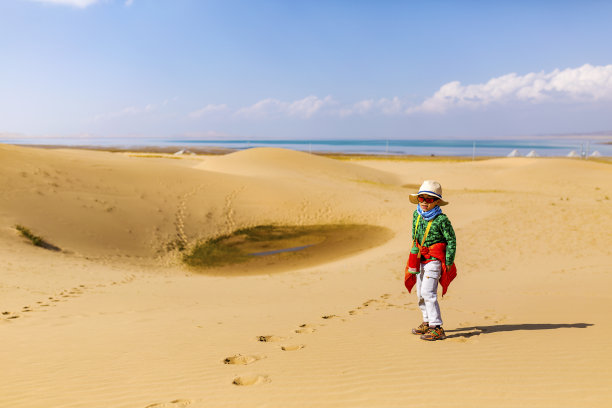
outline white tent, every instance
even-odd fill
[[[173,155],[194,155],[196,154],[187,149],[183,149],[178,151]]]
[[[591,157],[600,157],[602,156],[600,152],[596,150],[597,151],[592,152],[590,156]]]
[[[508,157],[518,157],[520,156],[520,152],[519,154],[518,150],[515,149],[506,156]]]
[[[566,156],[569,157],[580,157],[580,155],[574,150],[573,150]]]
[[[539,154],[536,153],[535,150],[531,150],[526,156],[527,157],[539,157]]]

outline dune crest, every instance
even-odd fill
[[[274,177],[278,178],[297,177],[306,178],[312,176],[334,178],[345,180],[358,180],[389,184],[396,184],[397,180],[394,176],[388,173],[368,168],[355,164],[297,151],[279,148],[252,148],[223,156],[213,157],[196,166],[196,168],[223,173],[234,174],[255,177]]]

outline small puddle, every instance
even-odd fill
[[[302,250],[307,248],[313,246],[313,244],[309,245],[307,245],[295,247],[276,250],[262,252],[252,253],[248,254],[251,256],[264,256],[276,254],[286,252],[293,252]]]
[[[294,226],[287,225],[283,226],[262,225],[238,230],[231,234],[198,243],[190,252],[184,254],[183,261],[189,266],[203,273],[226,276],[231,275],[266,274],[308,267],[338,259],[380,245],[393,237],[393,233],[384,227],[353,224],[334,224],[328,225]]]

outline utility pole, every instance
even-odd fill
[[[585,158],[588,159],[590,147],[590,141],[587,141],[587,145],[586,150]]]

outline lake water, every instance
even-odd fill
[[[579,155],[583,152],[589,155],[596,150],[604,156],[612,156],[612,146],[593,142],[564,140],[481,140],[477,141],[463,140],[301,140],[260,140],[192,141],[183,140],[177,143],[188,145],[207,146],[219,146],[237,149],[243,149],[255,147],[279,147],[310,152],[320,152],[368,154],[411,155],[462,156],[506,156],[511,152],[517,149],[518,154],[524,156],[533,151],[540,156],[566,156],[573,150]]]
[[[522,157],[533,151],[540,156],[566,156],[572,151],[589,155],[596,151],[605,156],[612,156],[612,145],[597,141],[561,139],[479,140],[427,140],[423,139],[403,140],[349,140],[345,139],[327,140],[197,140],[138,138],[131,139],[119,138],[58,138],[56,139],[23,139],[1,140],[0,142],[18,144],[77,145],[126,147],[153,146],[174,146],[187,148],[191,146],[204,147],[222,147],[241,150],[256,147],[278,147],[309,152],[319,152],[365,154],[411,155],[460,156],[506,156],[515,149]]]

